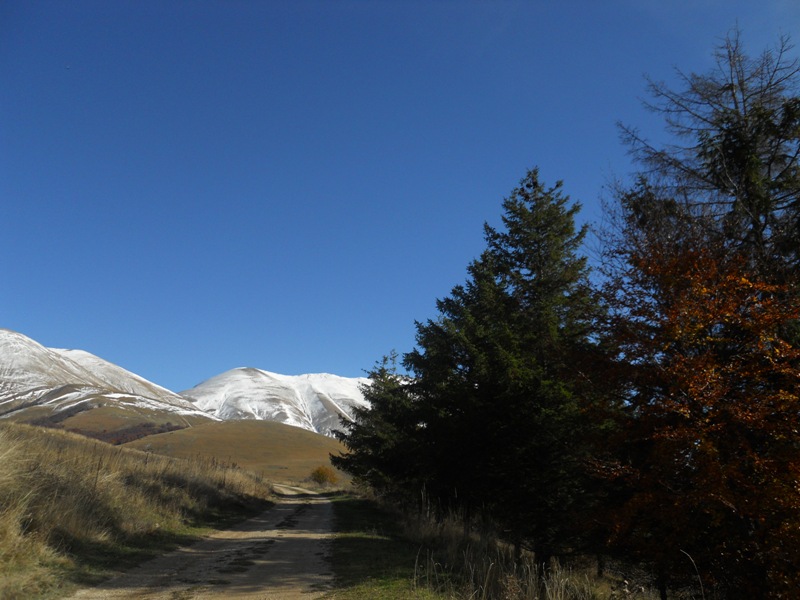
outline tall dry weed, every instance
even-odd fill
[[[465,530],[463,516],[455,514],[443,519],[433,518],[433,511],[423,512],[415,518],[403,519],[406,526],[404,536],[420,544],[421,548],[415,568],[415,586],[431,588],[453,599],[486,600],[655,600],[657,593],[648,589],[629,590],[624,580],[612,586],[609,581],[598,579],[593,569],[587,567],[571,568],[554,561],[545,572],[533,554],[525,552],[518,555],[513,548],[501,541],[487,524],[479,528],[471,527]]]
[[[44,593],[55,584],[48,575],[64,561],[48,545],[42,536],[29,531],[30,515],[30,505],[35,495],[22,481],[26,476],[27,466],[23,449],[17,445],[5,430],[0,429],[0,598],[5,599],[28,597]]]
[[[133,543],[145,544],[148,537],[180,532],[188,524],[200,522],[213,513],[229,506],[267,498],[271,491],[269,484],[257,475],[227,466],[214,460],[180,460],[112,446],[63,432],[10,423],[0,423],[0,598],[32,598],[60,584],[59,570],[75,568],[76,552],[88,548],[112,548]]]

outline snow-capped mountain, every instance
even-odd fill
[[[64,350],[47,348],[21,334],[0,328],[0,416],[8,416],[16,412],[35,406],[45,406],[57,412],[90,402],[96,405],[107,403],[133,406],[186,415],[209,416],[189,401],[126,370],[89,353],[79,350]]]
[[[273,420],[330,436],[332,431],[341,427],[340,415],[347,419],[352,419],[352,407],[367,405],[360,388],[370,381],[366,378],[347,378],[329,374],[311,374],[295,376],[282,375],[253,368],[237,368],[218,375],[180,394],[192,401],[200,408],[224,420],[241,419]]]
[[[83,410],[98,407],[140,408],[216,420],[258,419],[275,421],[329,436],[340,427],[340,417],[351,419],[353,406],[366,406],[360,387],[370,381],[366,378],[348,378],[327,374],[287,376],[251,368],[239,368],[218,375],[181,394],[175,393],[88,352],[48,348],[21,334],[0,328],[0,418],[23,415],[44,408],[51,414],[68,415],[67,411]]]

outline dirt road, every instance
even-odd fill
[[[320,597],[333,578],[325,558],[331,533],[332,508],[329,499],[308,493],[298,488],[275,486],[280,501],[271,509],[228,530],[219,531],[199,542],[149,561],[126,573],[94,588],[81,590],[71,597],[76,600],[134,599],[139,600],[179,600],[221,598],[243,600],[309,600]]]

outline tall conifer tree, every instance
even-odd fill
[[[563,195],[560,183],[550,189],[541,183],[537,170],[531,170],[503,204],[503,230],[485,226],[486,252],[469,266],[467,284],[454,288],[450,296],[438,302],[439,318],[418,325],[417,348],[405,356],[404,365],[415,375],[413,387],[425,411],[424,431],[438,467],[433,482],[442,502],[454,502],[469,513],[480,508],[504,526],[517,543],[533,548],[543,561],[576,542],[571,530],[584,481],[582,476],[583,422],[577,394],[584,391],[580,362],[587,357],[598,307],[589,286],[586,259],[578,254],[586,229],[576,229],[574,218],[580,208]]]

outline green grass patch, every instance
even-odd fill
[[[515,562],[513,549],[490,536],[479,536],[473,531],[466,538],[462,521],[455,518],[432,522],[420,515],[408,515],[390,511],[369,500],[342,494],[333,496],[335,538],[332,545],[331,556],[336,585],[323,597],[327,600],[605,600],[621,599],[654,600],[658,597],[653,590],[642,588],[642,584],[616,575],[599,578],[595,576],[596,565],[590,561],[585,564],[560,565],[556,560],[547,573],[542,573],[530,554]]]
[[[333,500],[336,533],[332,546],[331,558],[335,577],[335,589],[326,594],[325,598],[341,600],[371,600],[378,598],[385,600],[443,600],[449,597],[415,586],[415,570],[420,554],[420,546],[401,537],[396,516],[386,512],[369,500],[342,495]]]

